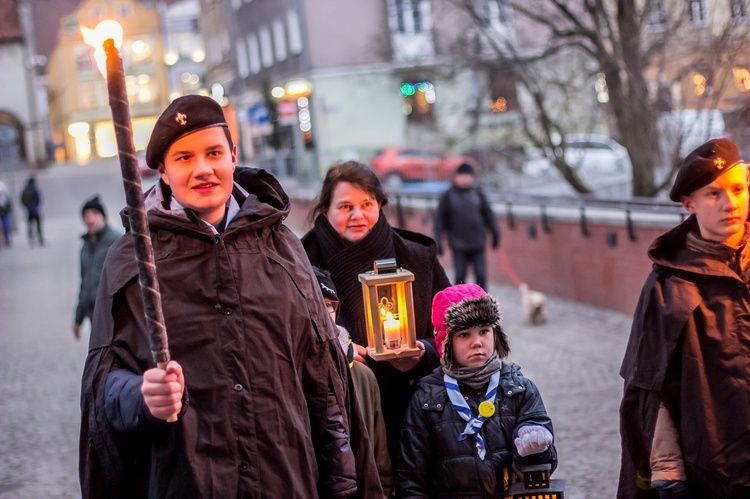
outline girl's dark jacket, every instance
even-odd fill
[[[729,252],[723,261],[704,253],[687,249],[685,243],[688,232],[698,232],[697,220],[693,215],[678,226],[657,239],[648,251],[655,265],[644,286],[635,313],[629,340],[620,373],[624,380],[624,395],[620,410],[622,443],[622,462],[618,493],[619,498],[656,498],[659,494],[650,487],[650,470],[649,459],[659,401],[664,403],[676,425],[684,458],[688,484],[694,497],[750,497],[750,276],[748,270],[739,274],[731,269],[741,252]]]
[[[529,465],[551,463],[553,472],[557,464],[557,455],[554,445],[543,453],[522,457],[518,455],[513,442],[519,427],[526,425],[541,425],[553,432],[552,423],[546,412],[540,393],[534,383],[523,376],[518,365],[504,363],[501,372],[500,383],[494,403],[496,413],[484,422],[481,431],[486,444],[487,453],[484,460],[480,459],[475,446],[475,439],[471,436],[461,441],[456,440],[467,425],[450,402],[443,380],[444,373],[442,367],[435,369],[433,373],[421,380],[407,410],[401,436],[401,451],[396,470],[396,495],[401,498],[503,498],[510,484],[511,469]],[[486,389],[474,390],[462,386],[462,393],[476,416],[478,404],[483,401]]]
[[[367,345],[367,333],[363,303],[362,285],[357,278],[360,273],[371,271],[375,260],[386,258],[396,258],[398,266],[411,271],[415,276],[412,286],[417,339],[425,339],[426,351],[420,366],[410,371],[401,372],[385,361],[372,361],[367,363],[375,374],[381,389],[381,399],[389,452],[392,458],[397,455],[400,431],[404,413],[419,379],[429,374],[440,362],[434,345],[431,311],[433,295],[451,285],[437,257],[436,243],[427,236],[409,231],[391,227],[382,210],[379,219],[365,237],[354,243],[348,243],[339,236],[324,216],[317,216],[314,228],[301,239],[311,263],[330,272],[341,302],[338,323],[348,330],[354,342],[363,346]]]
[[[186,388],[183,410],[175,424],[152,419],[139,393],[140,375],[153,366],[134,259],[133,238],[127,234],[110,248],[101,280],[88,356],[83,373],[80,448],[80,480],[84,498],[112,498],[347,497],[355,491],[357,497],[383,497],[357,404],[351,396],[350,374],[337,342],[337,332],[325,309],[316,281],[298,238],[282,224],[289,210],[288,198],[274,177],[261,170],[237,168],[233,195],[241,209],[220,236],[184,216],[153,206],[154,199],[162,203],[158,192],[147,195],[148,214],[171,357],[183,366]],[[341,434],[351,434],[351,450]]]

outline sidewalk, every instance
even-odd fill
[[[520,365],[524,374],[538,386],[553,422],[560,464],[553,477],[566,480],[565,499],[599,499],[615,497],[620,462],[619,407],[622,391],[622,381],[618,373],[629,333],[631,318],[626,315],[582,305],[558,298],[548,297],[548,323],[538,326],[526,324],[520,308],[520,294],[514,287],[490,285],[491,293],[497,297],[503,316],[503,328],[509,338],[511,349],[510,359]]]

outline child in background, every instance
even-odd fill
[[[393,480],[391,463],[387,447],[387,443],[382,411],[379,387],[374,374],[366,364],[354,361],[354,346],[347,330],[343,327],[337,325],[339,332],[339,341],[347,359],[351,372],[356,396],[368,433],[385,497],[389,497],[393,488]],[[313,266],[313,270],[320,286],[324,301],[335,324],[337,319],[339,300],[336,288],[328,272]]]
[[[436,344],[441,357],[441,366],[421,380],[407,410],[401,436],[401,454],[396,470],[396,491],[399,498],[424,497],[505,497],[511,482],[510,470],[529,465],[550,463],[554,472],[558,458],[553,443],[552,425],[536,385],[522,375],[518,365],[501,361],[509,354],[508,340],[500,325],[500,313],[496,300],[475,284],[462,284],[450,287],[436,294],[433,300],[432,313]]]

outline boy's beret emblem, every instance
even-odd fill
[[[183,126],[187,124],[187,117],[185,114],[177,112],[175,119],[178,124],[183,125]]]
[[[714,161],[714,164],[717,170],[722,170],[726,164],[726,162],[723,158],[719,157]]]

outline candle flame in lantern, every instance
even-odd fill
[[[94,54],[97,66],[102,75],[106,80],[106,55],[103,46],[104,41],[108,39],[113,39],[115,47],[119,50],[121,46],[123,37],[123,28],[119,23],[113,20],[103,20],[93,29],[82,26],[81,33],[86,44],[92,46],[95,50]]]

